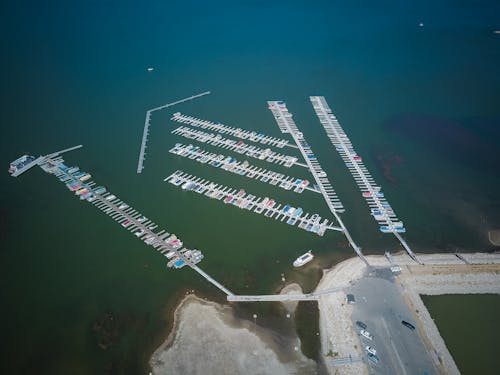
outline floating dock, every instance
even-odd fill
[[[286,133],[291,135],[302,154],[321,191],[327,205],[339,224],[341,229],[349,243],[353,248],[356,253],[365,264],[369,265],[360,248],[354,241],[341,218],[339,213],[344,212],[343,206],[338,199],[336,194],[331,186],[326,174],[321,167],[310,147],[299,130],[292,118],[293,115],[287,109],[285,102],[281,101],[268,101],[268,106],[272,113],[282,133]]]
[[[294,122],[292,118],[292,115],[288,110],[285,103],[281,101],[268,101],[268,106],[272,113],[280,129],[283,133],[287,133],[291,135],[299,149],[311,173],[314,177],[319,188],[325,200],[331,211],[339,212],[340,213],[345,211],[343,205],[331,185],[326,173],[322,168],[313,152]]]
[[[299,162],[297,157],[277,153],[268,148],[264,149],[251,145],[246,144],[241,140],[238,141],[222,137],[220,134],[210,133],[187,127],[181,126],[172,131],[172,133],[188,139],[192,139],[199,142],[226,149],[240,154],[244,154],[250,157],[284,166],[288,168],[297,165],[308,168],[307,166]]]
[[[182,114],[178,112],[173,115],[174,116],[170,119],[177,122],[223,134],[227,134],[236,138],[271,146],[282,148],[286,146],[296,148],[298,147],[290,143],[286,140],[274,137],[268,136],[264,134],[233,127],[205,120],[199,119],[195,117]]]
[[[202,93],[188,97],[183,99],[154,108],[147,111],[144,126],[139,156],[137,169],[137,173],[140,174],[144,168],[144,161],[146,153],[147,142],[149,134],[149,129],[151,117],[151,112],[162,110],[175,105],[188,101],[210,94],[210,90]]]
[[[380,230],[384,233],[393,233],[398,239],[411,257],[418,262],[416,257],[399,233],[405,232],[406,230],[403,224],[397,217],[391,206],[390,206],[380,188],[375,182],[373,178],[358,155],[355,151],[352,144],[328,105],[324,97],[320,96],[311,96],[310,100],[317,115],[328,137],[340,155],[359,187],[371,210],[371,214],[380,226]]]
[[[247,193],[242,189],[238,190],[230,187],[219,185],[199,177],[190,175],[182,171],[178,170],[164,179],[175,186],[187,191],[192,191],[206,196],[210,198],[222,201],[226,204],[230,204],[265,216],[279,220],[293,226],[297,225],[301,229],[323,236],[327,229],[341,231],[342,229],[334,225],[326,219],[323,220],[318,214],[309,215],[308,213],[304,214],[303,209],[299,207],[295,208],[287,204],[283,205],[268,197],[260,198]]]
[[[142,138],[140,152],[138,161],[137,172],[138,174],[141,173],[144,168],[143,163],[144,163],[145,153],[148,138],[149,134],[149,130],[151,114],[151,111],[147,110],[146,115]]]
[[[155,232],[158,225],[108,191],[105,187],[99,186],[85,178],[88,174],[81,171],[77,167],[70,168],[65,165],[61,157],[56,158],[48,158],[46,162],[41,166],[46,172],[54,174],[62,182],[82,200],[86,200],[101,210],[138,238],[154,248],[169,259],[167,265],[170,267],[181,268],[186,265],[191,266],[195,265],[203,258],[203,254],[199,250],[193,249],[187,249],[182,247],[182,241],[174,235],[163,230],[159,232]]]
[[[184,248],[182,242],[175,234],[171,234],[164,230],[158,231],[159,226],[110,192],[103,186],[96,186],[96,183],[90,180],[91,176],[88,172],[81,171],[79,167],[72,167],[66,166],[60,154],[80,147],[75,147],[40,157],[41,162],[37,163],[42,170],[57,177],[71,191],[81,200],[89,202],[109,216],[147,245],[151,246],[168,259],[167,266],[178,269],[187,266],[193,269],[210,282],[229,296],[233,295],[233,293],[202,270],[196,265],[204,258],[201,250]],[[26,155],[29,160],[34,160],[34,157]]]
[[[17,177],[30,169],[35,166],[45,163],[46,159],[51,157],[55,157],[61,154],[72,151],[78,149],[82,147],[82,145],[78,145],[73,147],[72,147],[61,150],[54,153],[43,156],[36,158],[33,156],[25,155],[22,157],[11,163],[11,168],[10,172],[12,177]]]
[[[305,190],[309,190],[320,194],[320,191],[310,186],[310,184],[308,180],[287,176],[281,173],[272,171],[249,164],[248,161],[239,162],[238,160],[232,157],[205,151],[198,146],[188,145],[177,143],[169,152],[179,156],[188,158],[204,164],[219,168],[238,175],[256,179],[287,190],[293,190],[294,192],[301,193]]]

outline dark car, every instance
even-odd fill
[[[367,329],[367,325],[361,321],[356,321],[356,325],[362,329],[366,329],[365,330]]]
[[[415,330],[415,326],[408,322],[404,320],[402,320],[402,324],[408,328],[412,330]]]
[[[368,357],[372,362],[377,363],[379,362],[379,357],[377,355],[370,353],[368,353]]]

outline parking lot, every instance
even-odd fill
[[[355,321],[363,321],[367,326],[366,330],[371,333],[372,341],[360,335],[360,340],[364,347],[368,345],[376,349],[376,355],[379,359],[378,363],[369,360],[365,353],[365,357],[371,374],[408,374],[428,375],[437,374],[431,355],[424,346],[418,330],[411,330],[400,322],[404,320],[414,324],[412,315],[404,301],[401,291],[393,280],[393,276],[389,268],[382,269],[372,269],[369,276],[359,280],[348,289],[347,293],[351,293],[356,297],[352,316],[353,324],[358,332],[362,329],[355,325]]]

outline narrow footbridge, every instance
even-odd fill
[[[228,295],[227,300],[231,302],[272,302],[276,301],[280,302],[291,301],[305,301],[318,300],[322,296],[339,292],[344,289],[339,287],[340,288],[333,288],[318,292],[314,293],[300,294],[287,294],[265,295]]]

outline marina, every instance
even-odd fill
[[[299,162],[297,157],[277,153],[268,148],[264,149],[251,145],[246,144],[241,140],[237,141],[232,139],[224,138],[219,134],[209,133],[194,129],[182,126],[180,126],[172,131],[172,133],[188,139],[192,139],[199,142],[226,149],[254,158],[268,162],[277,164],[288,168],[294,165],[307,166]]]
[[[279,187],[283,189],[301,193],[305,190],[309,190],[313,192],[320,193],[316,188],[310,186],[310,181],[287,176],[281,173],[272,171],[249,164],[246,160],[241,162],[232,157],[205,151],[198,146],[186,145],[178,143],[173,148],[168,151],[173,154],[191,159],[200,163],[209,165],[242,176],[255,179]]]
[[[268,106],[272,113],[280,129],[283,133],[287,133],[291,135],[300,151],[310,171],[313,175],[320,190],[330,210],[341,213],[345,211],[344,207],[330,183],[327,177],[327,175],[322,168],[313,152],[294,122],[291,114],[286,107],[285,103],[280,101],[269,101]]]
[[[403,224],[397,217],[392,208],[387,201],[381,189],[375,182],[373,178],[354,149],[352,144],[328,105],[324,97],[320,96],[311,96],[310,100],[317,115],[329,139],[336,149],[355,180],[360,189],[362,194],[371,210],[371,214],[378,223],[380,231],[384,233],[393,233],[411,257],[418,262],[417,258],[400,234],[405,232],[406,230]]]
[[[183,247],[183,243],[176,235],[163,230],[157,231],[158,225],[110,192],[103,186],[96,186],[96,182],[90,181],[90,174],[83,171],[78,167],[70,167],[64,164],[64,161],[60,154],[83,147],[80,145],[36,158],[27,154],[13,161],[10,170],[12,176],[18,166],[22,172],[32,167],[33,160],[44,171],[57,177],[71,191],[81,200],[85,200],[106,214],[147,245],[152,247],[167,259],[167,267],[178,269],[188,266],[193,269],[215,286],[229,296],[234,294],[196,265],[205,257],[199,249],[190,249]]]
[[[79,177],[81,174],[88,175],[84,172],[77,172],[69,173],[76,168],[68,168],[64,163],[63,159],[59,157],[54,159],[48,158],[45,163],[41,165],[42,169],[47,172],[55,175],[60,181],[65,182],[67,188],[75,193],[82,200],[86,200],[108,215],[125,229],[169,259],[167,263],[167,267],[181,268],[187,265],[190,266],[197,264],[203,259],[203,255],[200,250],[183,248],[183,243],[175,234],[171,234],[163,230],[156,232],[154,230],[159,226],[153,222],[117,197],[116,195],[110,193],[106,188],[99,186],[95,186],[95,182],[83,183]]]
[[[182,171],[178,170],[164,179],[164,180],[183,190],[192,191],[237,207],[257,213],[276,220],[279,220],[294,227],[297,223],[298,228],[323,236],[328,229],[342,231],[341,227],[335,226],[327,219],[323,219],[317,214],[304,213],[303,209],[300,207],[295,208],[288,204],[280,204],[273,199],[268,197],[262,198],[249,194],[243,189],[238,189],[216,184],[208,180],[193,176]]]
[[[170,119],[177,122],[223,134],[227,134],[236,138],[271,146],[282,148],[286,146],[296,148],[296,146],[283,139],[264,135],[264,134],[233,127],[214,122],[199,119],[195,117],[182,114],[178,112],[173,115],[174,116]]]
[[[202,93],[195,95],[189,97],[151,109],[146,111],[146,115],[141,143],[137,169],[137,173],[140,174],[144,168],[144,161],[146,153],[147,142],[149,134],[149,129],[151,117],[151,112],[162,110],[175,105],[188,101],[210,94],[210,90]]]
[[[340,213],[345,211],[342,204],[333,189],[327,177],[327,175],[321,167],[310,147],[304,138],[303,134],[299,130],[292,118],[293,116],[287,109],[285,102],[281,101],[268,101],[268,107],[271,111],[282,133],[290,134],[298,147],[312,174],[321,192],[328,207],[340,226],[340,230],[343,232],[349,243],[356,253],[364,263],[368,265],[368,262],[362,253],[360,248],[354,241],[347,228],[340,217]]]

